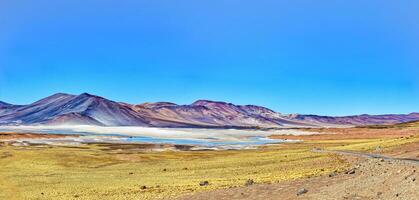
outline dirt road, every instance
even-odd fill
[[[419,165],[419,159],[409,158],[399,158],[387,156],[379,154],[365,153],[361,152],[347,151],[328,150],[318,149],[314,149],[311,151],[319,153],[331,153],[336,154],[353,156],[357,157],[372,158],[380,158],[384,160],[385,161],[401,161],[408,162],[414,164]]]

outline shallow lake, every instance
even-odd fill
[[[83,143],[144,143],[163,144],[190,145],[210,148],[233,149],[250,148],[261,145],[267,144],[289,142],[297,142],[294,140],[269,139],[269,135],[295,135],[314,134],[297,130],[274,130],[270,131],[252,130],[224,129],[206,129],[184,128],[157,128],[135,127],[108,127],[86,126],[1,126],[0,132],[23,132],[38,133],[65,134],[70,136],[63,138],[39,139],[19,139],[19,142],[23,142],[41,144],[70,144],[75,145]],[[76,137],[74,137],[70,135],[80,135]]]

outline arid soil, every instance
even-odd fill
[[[7,132],[1,132],[0,135],[0,140],[19,139],[34,139],[53,138],[63,138],[69,135],[59,134],[50,134],[32,133],[25,133]],[[78,135],[72,135],[74,137]]]
[[[385,154],[387,155],[400,158],[406,158],[415,159],[419,160],[419,143],[410,143],[412,144],[407,144],[400,147],[396,148],[392,151]]]
[[[345,199],[352,200],[392,199],[415,200],[419,197],[419,183],[417,180],[419,173],[418,174],[419,165],[408,163],[401,161],[386,161],[379,159],[358,159],[354,162],[354,166],[344,172],[334,173],[324,176],[298,180],[274,184],[257,184],[245,187],[218,190],[209,192],[200,193],[179,198],[179,200],[202,200],[207,199],[222,200],[241,199],[256,200],[279,199],[283,200],[300,199],[327,200]],[[305,188],[306,193],[298,195],[299,191]]]
[[[391,138],[406,137],[417,134],[419,131],[419,127],[403,128],[395,127],[393,128],[381,128],[383,129],[377,128],[323,128],[303,129],[299,129],[310,132],[313,132],[313,135],[274,135],[270,137],[273,139],[291,139],[314,140],[331,140],[354,139],[363,139],[386,138]]]

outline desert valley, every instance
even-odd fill
[[[370,0],[366,1],[306,0],[291,1],[279,0],[246,1],[236,0],[91,0],[87,1],[67,0],[0,0],[0,200],[419,200],[419,22],[419,1]]]
[[[164,102],[135,105],[108,100],[102,97],[89,94],[72,95],[59,93],[28,105],[14,105],[2,102],[0,109],[0,184],[0,199],[196,199],[417,199],[419,186],[417,180],[419,159],[419,114],[415,113],[404,115],[364,115],[339,117],[293,114],[282,114],[263,107],[252,105],[239,106],[229,103],[201,100],[189,105],[180,105]]]

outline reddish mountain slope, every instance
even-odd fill
[[[419,120],[419,113],[414,113],[407,115],[365,115],[341,117],[334,117],[311,115],[284,115],[264,107],[252,105],[236,105],[229,103],[217,101],[199,100],[189,105],[179,105],[168,102],[147,103],[136,105],[112,101],[101,97],[85,93],[78,95],[74,95],[58,93],[28,105],[18,106],[0,102],[0,124],[6,125],[21,124],[27,125],[42,124],[80,124],[110,126],[138,126],[161,127],[244,127],[248,128],[255,127],[262,127],[266,128],[279,127],[311,127],[320,126],[353,125],[390,124]]]

